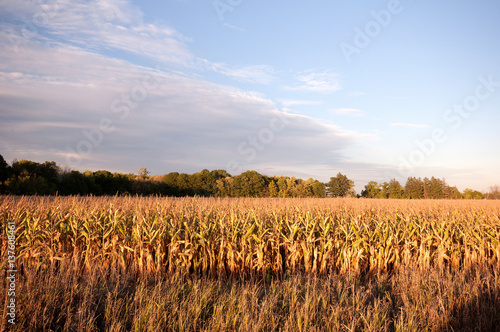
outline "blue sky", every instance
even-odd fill
[[[325,181],[340,172],[354,180],[358,191],[370,180],[382,182],[395,178],[404,183],[408,176],[446,178],[447,182],[462,190],[468,187],[485,191],[491,185],[500,183],[499,125],[500,115],[500,27],[498,1],[325,1],[320,2],[227,0],[205,1],[183,0],[147,1],[6,1],[0,0],[0,151],[9,163],[15,158],[39,161],[52,160],[71,169],[134,172],[145,166],[155,175],[173,171],[193,173],[203,169],[225,169],[234,175],[251,168],[267,175],[291,175]]]

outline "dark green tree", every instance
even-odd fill
[[[268,179],[255,171],[247,171],[233,178],[234,195],[240,197],[262,197],[268,184]]]
[[[392,179],[389,183],[387,187],[387,190],[388,198],[399,199],[403,197],[404,189],[401,185],[396,179]]]
[[[354,182],[339,172],[336,177],[331,177],[329,182],[326,185],[329,196],[334,197],[345,197],[351,194],[354,187]]]
[[[11,171],[10,167],[7,163],[2,155],[0,155],[0,194],[6,193],[6,188],[5,183],[8,179],[10,176]]]
[[[365,184],[365,189],[361,191],[361,196],[367,198],[379,198],[382,190],[380,184],[379,184],[375,181],[370,181],[366,186]]]
[[[324,183],[320,182],[317,180],[315,180],[312,186],[313,197],[319,197],[317,198],[325,197],[326,193],[326,188]]]
[[[437,178],[433,177],[432,176],[428,183],[429,187],[429,194],[430,198],[437,199],[439,199],[444,198],[444,194],[445,188],[443,181]]]
[[[463,193],[463,198],[466,199],[483,199],[484,197],[484,195],[480,192],[479,191],[468,188],[466,188]]]
[[[406,182],[404,189],[404,197],[410,199],[420,199],[424,198],[424,187],[423,182],[421,178],[409,177]]]

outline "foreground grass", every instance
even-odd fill
[[[322,278],[295,275],[283,280],[268,280],[226,281],[175,276],[165,277],[143,277],[116,274],[97,268],[82,275],[74,271],[72,267],[63,267],[57,271],[31,270],[26,272],[19,281],[19,321],[11,331],[302,331],[498,331],[500,324],[500,277],[487,269],[473,273],[463,271],[451,273],[440,270],[418,271],[402,271],[390,276],[384,274],[367,278],[349,274],[337,274]],[[3,331],[7,324],[3,319],[1,326]],[[5,293],[4,282],[0,292]]]
[[[8,221],[15,223],[18,278],[16,283],[17,325],[9,326],[6,319],[0,321],[0,330],[27,331],[428,331],[500,331],[500,202],[412,201],[392,201],[340,199],[208,199],[199,198],[167,199],[158,198],[0,197],[1,247],[2,257],[6,257],[6,230]],[[8,294],[4,281],[0,286],[0,294]],[[3,258],[0,268],[5,269],[7,261]],[[2,309],[5,317],[6,301]]]

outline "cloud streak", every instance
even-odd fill
[[[363,113],[362,111],[358,109],[348,108],[342,108],[340,109],[336,109],[335,112],[336,114],[343,115],[358,117],[363,115]]]
[[[397,127],[402,127],[419,128],[430,128],[430,126],[428,125],[422,124],[404,123],[392,123],[389,125]]]
[[[327,94],[335,92],[342,88],[339,76],[339,74],[328,71],[320,72],[312,70],[308,70],[295,76],[295,81],[298,82],[294,85],[285,87],[286,89],[294,91],[301,91],[314,92],[318,93]]]

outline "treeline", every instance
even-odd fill
[[[476,190],[467,188],[462,193],[454,186],[449,186],[444,179],[442,180],[434,177],[421,179],[422,178],[409,177],[403,187],[395,178],[389,182],[379,183],[372,181],[367,184],[361,194],[362,197],[370,198],[419,199],[482,199],[487,198],[496,199],[500,198],[500,191],[497,185],[492,187],[490,193],[484,194]]]
[[[62,169],[54,162],[39,163],[27,160],[15,161],[9,166],[0,154],[0,194],[29,195],[143,195],[180,196],[247,197],[344,197],[425,199],[426,198],[443,199],[500,199],[500,188],[495,185],[487,195],[473,189],[467,189],[462,193],[455,187],[448,186],[444,180],[433,178],[409,178],[404,186],[394,179],[389,182],[379,183],[373,181],[368,183],[359,196],[354,190],[354,182],[340,172],[326,184],[311,178],[306,180],[283,176],[266,176],[254,171],[247,171],[234,177],[224,170],[205,170],[192,174],[174,172],[164,175],[150,175],[146,168],[141,168],[137,174],[126,174],[101,170],[94,172],[89,171],[81,172],[74,170]]]

